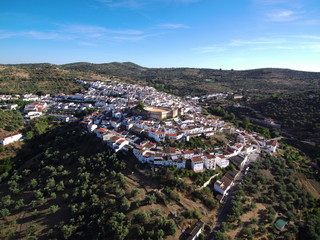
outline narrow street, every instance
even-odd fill
[[[234,197],[234,195],[239,185],[243,180],[246,174],[245,173],[245,169],[251,165],[251,164],[259,159],[260,153],[260,147],[258,143],[257,144],[258,147],[257,150],[249,155],[249,159],[247,163],[243,166],[235,180],[233,185],[228,192],[228,194],[225,198],[222,204],[217,217],[215,225],[213,227],[212,231],[207,235],[206,239],[208,240],[212,240],[214,235],[214,232],[219,230],[222,222],[226,221],[228,211],[232,205],[232,201]]]

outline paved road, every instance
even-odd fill
[[[208,240],[212,240],[214,232],[220,229],[221,225],[222,222],[226,221],[228,210],[230,209],[234,195],[239,185],[243,180],[245,176],[245,169],[251,165],[251,164],[259,159],[260,153],[260,147],[258,147],[257,151],[254,152],[249,155],[249,159],[248,161],[243,167],[236,178],[233,185],[228,192],[228,195],[224,200],[218,214],[215,225],[214,225],[212,230],[208,235],[206,238]]]

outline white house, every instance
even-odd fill
[[[97,129],[98,126],[95,124],[88,124],[87,126],[88,132],[92,133],[90,132],[92,132],[96,129]]]
[[[18,106],[17,104],[7,104],[6,107],[7,108],[12,110],[16,110]]]
[[[226,150],[225,151],[225,156],[228,157],[236,156],[237,155],[241,152],[243,148],[243,144],[239,143],[237,143],[233,145],[228,145]]]
[[[187,151],[182,151],[182,155],[187,159],[192,159],[190,158],[194,157],[195,154],[194,150],[185,150]]]
[[[157,142],[164,141],[165,139],[165,132],[161,131],[148,131],[148,135],[149,137],[154,139]]]
[[[149,163],[154,160],[154,156],[153,152],[151,152],[147,150],[143,150],[135,148],[134,150],[133,148],[133,153],[138,160],[143,163]]]
[[[234,182],[234,180],[238,173],[235,171],[230,171],[226,173],[221,179],[216,181],[214,185],[214,190],[218,192],[224,196],[228,191],[230,189]]]
[[[204,155],[203,158],[206,161],[204,162],[205,164],[206,169],[211,169],[215,170],[216,166],[216,159],[215,161],[216,157],[214,155],[206,154],[208,155]]]
[[[112,137],[108,140],[106,141],[107,145],[111,148],[116,152],[120,151],[124,146],[129,144],[129,141],[122,137],[118,136],[114,136]]]
[[[206,161],[200,157],[193,157],[191,160],[191,166],[192,170],[194,170],[196,172],[201,172],[205,171],[204,162]]]
[[[221,168],[225,168],[229,166],[229,160],[223,155],[218,155],[220,156],[216,156],[215,161],[217,165]]]
[[[269,153],[273,153],[277,151],[276,150],[278,146],[278,142],[275,140],[269,140],[271,141],[267,141],[265,148],[265,151]]]
[[[0,138],[0,144],[5,145],[7,145],[16,141],[20,140],[22,138],[22,134],[17,132],[15,133],[14,133],[1,137]]]

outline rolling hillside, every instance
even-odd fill
[[[73,81],[76,78],[98,78],[101,76],[96,76],[95,74],[83,73],[75,71],[69,70],[60,69],[59,66],[50,64],[23,64],[19,65],[0,65],[0,94],[9,94],[40,93],[47,93],[51,94],[63,92],[68,93],[78,92],[83,86]]]
[[[201,69],[191,68],[145,68],[132,63],[116,63],[100,64],[78,63],[60,66],[64,69],[69,69],[80,71],[95,73],[112,76],[116,76],[124,79],[138,81],[141,83],[152,85],[159,89],[168,91],[180,95],[198,95],[224,91],[245,91],[252,94],[256,94],[297,91],[312,89],[319,87],[320,73],[297,71],[286,69],[271,69],[271,68],[240,71],[228,70]]]
[[[147,84],[168,92],[183,96],[188,95],[201,95],[219,92],[225,92],[230,91],[251,94],[249,95],[264,94],[283,93],[319,89],[320,73],[310,72],[296,71],[285,69],[273,69],[269,68],[240,71],[230,70],[201,69],[191,68],[147,68],[128,62],[120,63],[116,62],[101,64],[96,64],[80,62],[61,65],[45,64],[29,64],[7,65],[0,65],[0,93],[16,93],[41,91],[50,93],[57,92],[72,92],[80,87],[71,81],[75,78],[87,78],[100,79],[104,77],[115,77],[128,82],[143,84]]]

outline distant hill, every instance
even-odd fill
[[[189,68],[147,68],[128,62],[124,63],[112,63],[100,64],[78,63],[62,65],[62,69],[69,69],[100,74],[104,75],[115,76],[127,80],[155,86],[156,88],[180,95],[199,95],[224,91],[244,91],[255,94],[287,92],[313,89],[320,84],[320,73],[297,71],[286,69],[274,69],[270,68],[249,70],[242,71],[209,69]]]
[[[64,93],[72,93],[80,91],[83,86],[75,82],[74,79],[79,78],[104,78],[94,74],[64,69],[63,69],[56,65],[45,63],[39,64],[29,64],[7,65],[0,65],[0,94],[9,94],[40,93],[47,93],[51,94],[63,92]]]
[[[55,65],[46,63],[34,64],[0,65],[0,92],[21,92],[26,85],[31,84],[33,88],[29,86],[26,90],[40,90],[46,92],[59,91],[65,91],[70,92],[74,88],[65,89],[73,78],[92,78],[115,77],[131,83],[147,84],[155,87],[160,90],[179,95],[201,95],[219,92],[225,92],[229,91],[250,94],[248,95],[297,92],[319,88],[320,82],[320,72],[309,72],[270,68],[249,70],[242,71],[192,68],[146,68],[130,62],[125,62],[121,63],[117,62],[97,64],[82,62],[60,65]],[[54,81],[60,87],[52,87]]]

